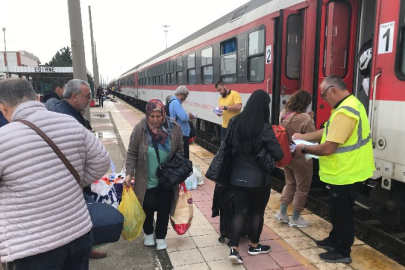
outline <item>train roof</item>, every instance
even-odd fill
[[[229,31],[256,19],[279,10],[305,1],[306,0],[252,0],[244,4],[208,25],[171,46],[146,60],[127,71],[122,74],[120,78],[124,77],[164,59],[187,49],[184,45],[190,44],[189,48],[194,47],[193,41],[197,40],[216,29],[232,23],[228,28]],[[259,13],[255,10],[262,7]],[[241,18],[244,17],[250,17],[245,20]],[[256,11],[253,15],[252,11]]]

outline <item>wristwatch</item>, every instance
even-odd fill
[[[306,145],[304,145],[304,146],[301,150],[302,154],[307,154],[306,147]]]
[[[225,109],[223,110],[227,110],[227,106],[222,107]]]

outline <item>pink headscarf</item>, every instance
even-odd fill
[[[166,128],[164,128],[163,124],[165,123],[166,119],[165,105],[164,104],[161,100],[157,99],[152,99],[147,103],[145,111],[146,117],[149,129],[151,132],[151,136],[153,136],[156,141],[162,144],[165,144],[166,138],[167,140],[168,134]],[[154,111],[159,111],[162,115],[162,123],[160,127],[161,128],[154,128],[149,122],[148,116]]]

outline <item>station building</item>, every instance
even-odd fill
[[[43,95],[45,91],[51,90],[52,81],[58,78],[64,79],[67,81],[73,78],[73,67],[54,67],[42,66],[38,57],[31,53],[24,51],[0,51],[0,80],[4,79],[7,77],[25,78],[31,82],[35,90],[38,94]],[[92,77],[92,74],[87,70],[88,77]]]

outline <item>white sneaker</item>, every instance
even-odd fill
[[[291,227],[295,227],[302,228],[307,227],[311,224],[308,222],[300,216],[299,216],[297,220],[293,219],[292,215],[289,219],[289,221],[288,225]]]
[[[155,235],[151,234],[150,235],[144,234],[144,245],[150,247],[150,246],[154,246],[155,244],[154,236]]]
[[[283,222],[284,223],[289,223],[289,218],[287,214],[282,214],[280,210],[276,213],[275,218],[278,220]]]
[[[159,250],[163,250],[167,248],[167,244],[165,240],[166,239],[156,239],[157,246],[156,249]]]

